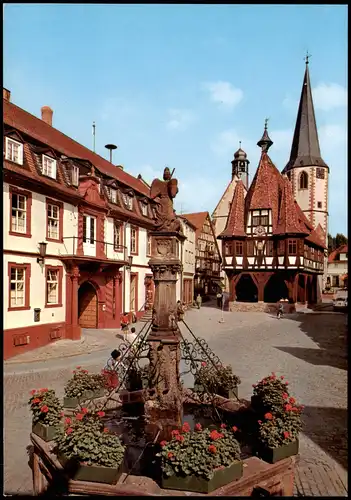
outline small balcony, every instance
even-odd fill
[[[84,240],[75,236],[71,237],[63,237],[63,247],[60,251],[60,257],[63,260],[69,260],[96,261],[105,262],[109,261],[121,263],[123,265],[128,263],[127,256],[127,248],[121,244],[117,246],[110,242],[92,239],[86,240]]]

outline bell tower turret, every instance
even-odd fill
[[[241,140],[239,143],[239,148],[234,154],[234,158],[231,163],[232,165],[232,181],[235,177],[239,180],[240,178],[243,182],[246,189],[248,189],[249,173],[249,160],[247,159],[247,155],[243,149],[241,149]]]

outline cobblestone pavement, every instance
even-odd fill
[[[224,362],[232,364],[234,371],[242,380],[239,390],[240,397],[249,398],[252,392],[252,384],[272,371],[285,375],[290,384],[290,391],[305,405],[304,420],[304,431],[300,440],[300,461],[296,475],[295,496],[347,496],[347,316],[342,314],[297,314],[286,316],[281,320],[264,313],[224,313],[224,322],[220,324],[221,312],[210,304],[198,310],[190,310],[186,315],[185,320],[195,334],[206,339],[209,345]],[[33,353],[20,363],[5,363],[4,390],[5,419],[4,454],[4,491],[8,494],[32,494],[32,481],[26,448],[30,445],[31,420],[27,405],[30,389],[44,387],[54,388],[59,396],[63,396],[63,387],[75,366],[79,364],[91,371],[100,370],[112,349],[120,344],[115,331],[85,331],[85,345],[91,345],[87,350],[78,350],[79,355],[60,358],[50,358],[50,352],[45,354],[46,361],[35,361],[37,355]],[[73,353],[68,343],[59,348],[55,348],[55,354],[66,356]],[[182,330],[185,335],[186,330],[183,324]],[[95,349],[90,348],[96,342]]]

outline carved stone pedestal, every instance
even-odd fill
[[[150,370],[150,388],[155,390],[153,399],[145,402],[145,415],[150,423],[149,428],[151,433],[157,428],[162,429],[158,440],[169,440],[171,436],[171,431],[181,425],[183,410],[179,368],[180,364],[180,337],[177,323],[176,298],[176,284],[181,268],[181,263],[179,259],[179,242],[185,238],[182,234],[175,232],[158,231],[152,234],[154,241],[153,257],[149,260],[149,264],[153,272],[155,287],[154,306],[153,311],[151,332],[147,338],[150,348],[149,352]]]

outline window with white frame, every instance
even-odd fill
[[[143,202],[141,204],[141,208],[142,214],[143,216],[147,216],[147,204]]]
[[[21,268],[11,267],[10,286],[10,307],[25,307],[25,269]]]
[[[76,187],[78,187],[79,183],[79,167],[74,165],[73,164],[71,172],[72,176],[72,185]]]
[[[43,155],[42,158],[42,171],[43,175],[56,179],[56,162],[57,161],[52,158],[45,155]]]
[[[46,300],[47,304],[58,304],[59,300],[59,273],[58,269],[48,269],[47,271],[46,282]]]
[[[19,233],[26,233],[27,209],[27,196],[15,193],[12,193],[11,200],[12,204],[11,211],[11,231]]]
[[[110,190],[110,199],[112,203],[116,204],[117,202],[117,190],[112,188]]]
[[[121,242],[121,232],[122,226],[120,222],[115,220],[114,223],[114,250],[117,251],[119,250],[122,243]]]
[[[131,229],[130,236],[131,237],[130,241],[130,245],[131,253],[137,253],[137,229],[132,227]]]
[[[20,143],[12,139],[8,138],[6,138],[6,159],[12,161],[21,165],[23,164],[23,144]]]
[[[58,240],[60,236],[59,226],[59,222],[60,208],[59,206],[52,204],[48,204],[47,207],[47,214],[48,234],[48,238]]]
[[[150,234],[148,232],[147,237],[147,255],[150,256],[151,256],[152,252],[152,238]]]
[[[132,208],[132,196],[128,195],[130,194],[123,193],[123,199],[124,203],[129,210],[133,209]]]

